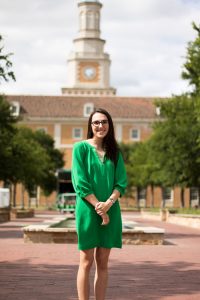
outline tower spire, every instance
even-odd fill
[[[112,96],[116,94],[116,90],[110,87],[110,59],[108,54],[104,52],[104,48],[105,40],[100,38],[100,11],[103,5],[98,1],[91,1],[88,0],[84,1],[78,1],[79,27],[77,38],[73,39],[74,51],[69,56],[67,62],[68,69],[67,86],[61,89],[64,95],[94,96]]]

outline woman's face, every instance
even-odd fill
[[[109,130],[109,125],[108,120],[106,116],[106,115],[97,112],[93,115],[91,123],[93,134],[94,137],[100,138],[104,138],[107,134]]]

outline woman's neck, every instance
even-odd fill
[[[91,142],[96,148],[101,150],[103,147],[103,139],[98,138],[94,137],[90,139]]]

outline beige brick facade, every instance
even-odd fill
[[[34,130],[43,130],[54,138],[56,148],[60,149],[64,154],[65,166],[66,169],[71,169],[72,148],[75,142],[86,139],[87,133],[87,124],[88,116],[85,116],[85,107],[88,103],[94,107],[102,107],[108,110],[112,116],[115,128],[115,131],[118,142],[122,142],[127,143],[143,141],[149,138],[152,132],[151,125],[157,118],[156,109],[152,98],[118,97],[101,98],[97,97],[87,99],[86,97],[42,96],[8,96],[7,99],[11,104],[14,101],[19,103],[22,120],[21,124],[29,127]],[[180,188],[175,188],[169,197],[165,202],[166,206],[180,207]],[[50,206],[55,203],[56,193],[47,198],[43,196],[42,191],[38,190],[38,205],[45,205]],[[159,208],[162,204],[162,190],[155,186],[153,194],[153,205]],[[141,206],[152,206],[152,197],[150,187],[146,189],[146,197],[139,202]],[[20,204],[22,196],[21,186],[17,186],[17,203]],[[189,190],[185,189],[185,203],[189,207]],[[129,204],[133,205],[137,205],[137,196],[135,195],[134,199],[130,199]],[[25,192],[25,202],[28,203],[28,196]],[[25,110],[26,114],[22,114]]]

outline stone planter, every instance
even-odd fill
[[[27,226],[23,228],[24,238],[24,243],[62,243],[66,244],[77,243],[77,236],[76,229],[72,227],[70,228],[65,228],[51,227],[60,223],[66,219],[62,217],[54,220],[47,220],[42,224],[36,224]],[[132,245],[162,245],[164,242],[164,229],[154,227],[140,226],[136,224],[126,223],[126,228],[123,228],[122,236],[122,240],[123,244]]]
[[[10,208],[8,207],[6,208],[0,208],[0,223],[6,222],[10,221]]]
[[[169,210],[167,209],[163,209],[160,211],[161,217],[161,221],[167,222],[169,217]]]
[[[11,211],[11,217],[12,219],[23,218],[30,218],[34,217],[34,209],[19,209],[13,208]]]

